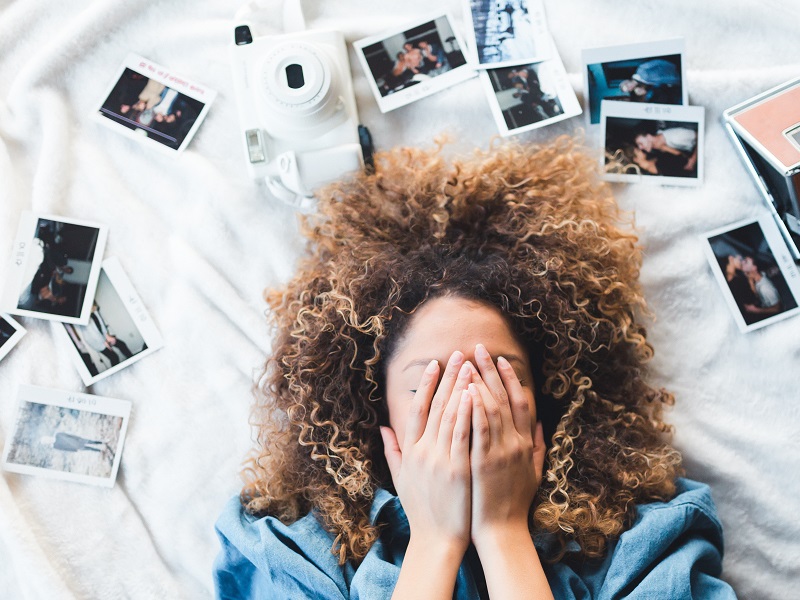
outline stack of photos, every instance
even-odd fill
[[[474,76],[474,70],[469,67],[463,51],[464,43],[454,28],[449,14],[440,13],[358,41],[353,44],[362,67],[381,111],[385,113],[440,91]]]
[[[800,273],[771,215],[765,215],[758,219],[739,222],[706,234],[706,253],[714,275],[722,290],[728,305],[741,331],[748,332],[800,313]]]
[[[537,128],[581,114],[581,107],[571,87],[547,26],[542,0],[463,0],[467,26],[466,46],[449,15],[440,13],[358,41],[353,44],[380,110],[385,113],[475,76],[479,72],[500,132],[509,135]]]
[[[87,386],[125,368],[161,347],[162,339],[117,259],[101,261],[108,233],[105,225],[61,217],[24,212],[21,218],[14,247],[9,282],[4,291],[2,308],[11,314],[47,320],[55,322],[57,334],[67,343],[81,378]],[[0,317],[0,359],[8,352],[25,332],[11,317]]]
[[[17,399],[18,405],[15,423],[7,438],[3,454],[3,468],[8,471],[67,480],[113,488],[119,467],[131,406],[130,402],[97,396],[23,385],[18,388]]]
[[[165,68],[137,55],[130,54],[126,58],[99,105],[92,114],[94,119],[124,135],[170,152],[180,152],[187,146],[199,127],[216,95],[214,91],[171,72]]]
[[[562,62],[557,53],[547,25],[541,0],[466,0],[465,11],[471,55],[478,69],[499,131],[506,136],[542,127],[581,114],[581,107],[570,85]]]
[[[10,316],[5,314],[0,313],[0,361],[4,358],[20,340],[25,335],[26,330]]]
[[[684,40],[680,39],[598,48],[584,49],[582,55],[587,120],[590,127],[599,124],[602,144],[601,163],[607,180],[691,186],[701,184],[703,175],[704,108],[688,106],[688,92],[685,80]]]

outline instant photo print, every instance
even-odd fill
[[[601,107],[601,136],[603,147],[600,160],[604,179],[617,182],[642,183],[684,186],[696,186],[702,184],[703,174],[704,126],[704,107],[651,104],[637,104],[603,101]]]
[[[798,300],[800,296],[800,274],[773,218],[766,214],[759,218],[739,222],[705,234],[705,251],[715,277],[738,326],[742,332],[748,332],[799,314]]]
[[[581,111],[580,104],[569,82],[562,61],[557,57],[544,62],[483,70],[480,74],[495,121],[501,134],[507,136],[535,129],[579,115]]]
[[[688,92],[685,84],[684,39],[672,39],[659,41],[586,49],[582,51],[583,72],[587,119],[589,125],[600,124],[601,102],[606,101],[683,105],[688,105]]]
[[[30,475],[35,475],[112,488],[119,469],[131,406],[130,402],[116,399],[27,385],[20,385],[17,394],[18,405],[15,423],[7,438],[3,454],[3,467],[6,471]]]
[[[25,334],[26,330],[9,315],[0,313],[0,361],[2,361]]]
[[[463,42],[447,14],[439,14],[398,27],[389,31],[354,42],[353,46],[381,111],[385,113],[430,95],[473,77],[476,72],[467,64]]]
[[[163,346],[162,338],[136,291],[116,258],[110,258],[103,262],[89,321],[86,326],[67,324],[55,324],[56,334],[68,348],[73,361],[85,385],[89,386],[135,363]]]
[[[777,223],[779,229],[795,261],[800,261],[800,78],[785,83],[723,112],[723,120],[727,132]]]
[[[197,131],[216,95],[215,91],[183,77],[164,67],[134,54],[129,54],[121,66],[101,102],[92,113],[92,117],[98,122],[126,136],[172,153],[183,151]]]
[[[23,211],[13,248],[12,262],[2,301],[2,308],[11,314],[75,324],[87,324],[100,270],[100,266],[108,233],[107,226],[58,216],[39,215]]]
[[[553,42],[547,24],[542,0],[463,0],[465,4],[465,21],[472,62],[480,68],[495,68],[539,62],[549,59],[555,54]]]

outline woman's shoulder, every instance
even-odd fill
[[[273,516],[253,516],[243,507],[239,497],[235,496],[228,501],[215,525],[221,548],[214,565],[214,579],[218,598],[304,597],[325,598],[348,598],[356,571],[350,562],[339,566],[337,558],[331,551],[335,537],[324,528],[312,511],[291,523],[285,523]],[[378,487],[372,502],[370,520],[375,524],[379,514],[390,505],[397,504],[397,497]]]
[[[330,550],[333,539],[311,512],[291,523],[285,523],[273,516],[256,516],[248,514],[237,495],[227,502],[215,525],[221,548],[214,565],[214,578],[218,598],[254,598],[318,588],[329,593],[323,597],[346,597],[347,585],[344,574]]]
[[[638,504],[636,518],[632,527],[622,534],[610,552],[608,568],[603,586],[608,593],[615,590],[624,595],[647,597],[648,591],[669,590],[672,598],[735,598],[733,591],[720,577],[722,568],[723,544],[722,528],[709,485],[680,477],[676,482],[677,493],[670,501]]]

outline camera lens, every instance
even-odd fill
[[[301,89],[305,84],[302,66],[295,63],[288,65],[285,69],[288,86],[292,89]]]

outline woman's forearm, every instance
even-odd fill
[[[485,575],[490,598],[497,600],[514,600],[518,599],[533,600],[553,600],[553,596],[526,524],[504,530],[488,532],[475,539],[475,544]]]
[[[392,596],[392,600],[417,600],[421,598],[433,600],[452,600],[457,574],[465,552],[456,545],[440,542],[429,543],[423,540],[415,540],[413,534],[402,563],[400,574]]]

